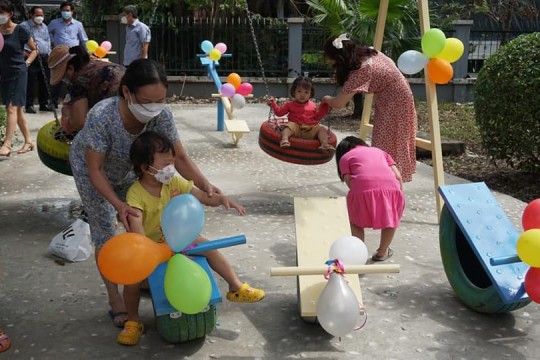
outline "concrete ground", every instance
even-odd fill
[[[503,315],[484,315],[471,311],[456,298],[445,275],[440,257],[432,169],[420,163],[412,183],[406,184],[407,209],[393,245],[394,255],[389,262],[401,265],[401,273],[367,275],[360,277],[364,301],[369,317],[366,327],[339,340],[327,334],[320,326],[304,322],[298,315],[296,279],[292,277],[269,277],[270,267],[295,265],[294,196],[345,196],[347,189],[338,179],[334,162],[312,167],[289,164],[273,159],[261,151],[257,145],[258,129],[268,111],[266,105],[248,105],[237,114],[246,120],[253,132],[241,139],[238,147],[231,146],[230,136],[216,131],[215,106],[171,105],[183,141],[194,161],[214,184],[247,207],[249,213],[242,217],[221,208],[207,208],[205,235],[212,239],[241,234],[247,235],[247,244],[222,250],[243,280],[266,290],[267,298],[256,304],[238,304],[225,301],[218,306],[218,327],[206,338],[175,345],[164,342],[156,331],[150,298],[142,298],[141,313],[147,331],[136,347],[122,347],[115,342],[118,331],[107,316],[108,306],[105,291],[93,260],[59,265],[46,249],[52,237],[72,222],[78,214],[80,201],[72,178],[57,173],[43,166],[35,152],[0,160],[0,326],[7,331],[13,342],[11,350],[0,354],[0,359],[111,359],[120,358],[143,359],[342,359],[535,359],[540,349],[540,313],[537,303]],[[525,204],[508,196],[495,195],[517,228]],[[27,116],[34,137],[42,125],[52,120],[51,112]],[[367,231],[367,245],[372,253],[378,245],[378,232]],[[227,290],[226,282],[216,277],[222,294]],[[465,181],[448,175],[447,184]]]

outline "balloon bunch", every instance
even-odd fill
[[[527,272],[525,278],[525,289],[530,299],[540,304],[540,198],[529,203],[524,210],[522,217],[522,224],[524,231],[517,240],[517,252],[520,259],[525,263],[531,267]]]
[[[138,283],[147,278],[161,262],[168,261],[164,281],[165,294],[170,304],[179,311],[186,314],[196,314],[205,308],[210,300],[212,289],[211,281],[206,272],[202,267],[181,252],[187,249],[199,235],[204,226],[205,221],[203,208],[200,202],[191,194],[183,194],[172,198],[164,208],[161,219],[161,227],[167,243],[157,243],[143,235],[132,233],[127,233],[115,236],[105,243],[99,252],[98,265],[101,273],[112,282],[126,285]]]
[[[242,84],[241,77],[236,73],[230,73],[227,78],[227,83],[223,84],[220,89],[220,94],[231,98],[231,103],[234,108],[240,109],[245,106],[245,100],[244,96],[250,95],[254,87],[248,82],[243,82]]]
[[[226,44],[220,42],[214,46],[212,42],[208,40],[203,40],[200,45],[202,50],[207,55],[209,59],[214,61],[218,61],[220,60],[222,55],[226,52],[227,48]]]
[[[355,329],[360,319],[360,305],[354,293],[343,276],[345,269],[343,265],[364,265],[368,257],[368,251],[363,241],[356,237],[352,236],[348,236],[336,240],[332,245],[329,252],[330,258],[333,259],[328,261],[329,268],[327,276],[328,282],[318,299],[316,311],[318,320],[323,329],[332,335],[337,337],[341,337],[349,333]]]
[[[100,44],[99,44],[94,40],[88,40],[86,43],[86,47],[89,54],[92,54],[98,57],[98,58],[102,58],[106,56],[108,51],[112,50],[112,44],[108,41],[104,41]]]
[[[397,62],[398,68],[405,74],[410,75],[418,73],[427,65],[427,72],[431,81],[437,84],[446,84],[452,79],[453,73],[453,69],[450,64],[456,61],[462,56],[464,49],[463,43],[458,38],[446,38],[445,34],[439,29],[433,28],[425,32],[421,39],[421,45],[423,53],[413,50],[409,50],[400,55]]]

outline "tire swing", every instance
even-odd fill
[[[69,161],[70,146],[72,138],[63,132],[57,119],[46,124],[39,130],[36,141],[38,154],[40,159],[43,164],[52,170],[62,174],[72,176],[72,173]]]
[[[334,154],[322,152],[319,148],[320,143],[317,139],[311,140],[289,137],[290,147],[280,147],[281,135],[281,128],[278,124],[277,120],[271,118],[261,124],[258,143],[260,148],[269,155],[279,160],[300,165],[316,165],[325,163],[329,161],[333,158]],[[337,136],[329,130],[329,144],[336,147],[337,143]]]

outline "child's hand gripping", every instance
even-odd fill
[[[246,211],[245,207],[240,205],[234,201],[225,196],[223,196],[222,199],[222,205],[228,210],[232,208],[236,210],[237,211],[239,215],[243,215],[247,212]]]

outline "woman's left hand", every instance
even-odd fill
[[[128,217],[129,216],[139,217],[139,211],[138,211],[134,208],[133,208],[126,203],[125,202],[121,202],[116,208],[119,217],[123,225],[127,232],[130,232],[130,229]]]

